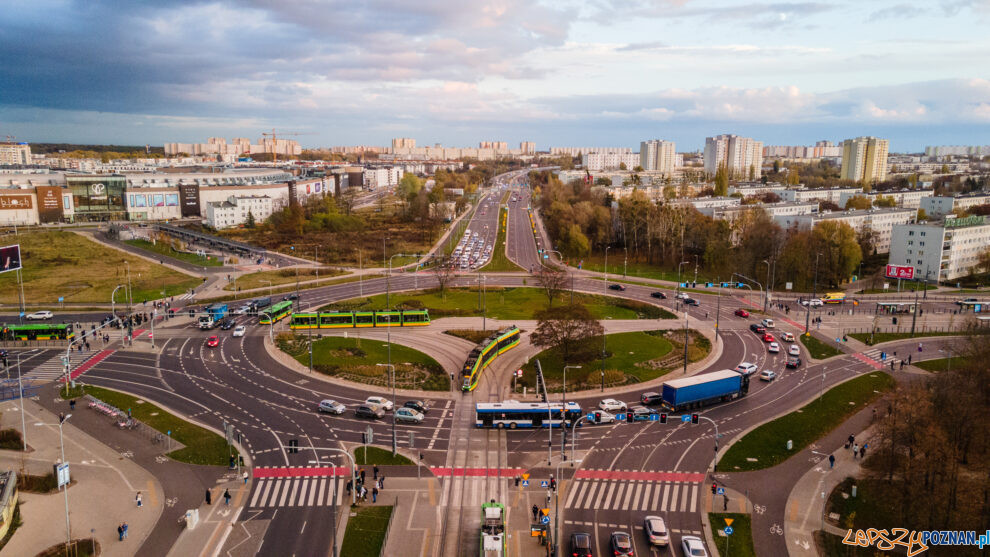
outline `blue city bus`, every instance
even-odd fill
[[[583,414],[580,405],[575,402],[567,402],[566,409],[559,403],[505,401],[498,403],[476,403],[476,427],[502,429],[560,427],[562,420],[569,426],[579,420]]]

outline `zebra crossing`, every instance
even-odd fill
[[[274,477],[256,479],[252,494],[249,501],[248,508],[295,507],[304,507],[341,505],[346,494],[344,478],[316,477]]]
[[[451,482],[449,488],[443,490],[440,500],[440,506],[445,507],[449,503],[455,507],[464,508],[476,508],[493,498],[501,499],[508,490],[511,480],[495,477],[456,477],[446,479],[445,482]]]
[[[24,374],[25,379],[44,382],[53,381],[64,379],[65,375],[65,370],[62,358],[65,355],[59,351],[55,351],[51,357],[35,366],[29,371]],[[80,365],[100,352],[97,350],[84,352],[73,351],[69,353],[70,369],[75,369]]]
[[[569,509],[618,510],[665,512],[685,512],[694,513],[697,509],[699,490],[699,482],[669,482],[606,480],[575,480],[569,484],[565,507]]]
[[[883,359],[881,356],[884,350],[874,348],[869,350],[864,351],[862,355],[882,365],[889,365],[892,361],[895,365],[899,365],[902,359],[890,353],[885,353]]]

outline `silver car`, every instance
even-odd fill
[[[329,399],[320,401],[318,408],[318,411],[322,413],[329,413],[337,415],[343,414],[346,410],[346,406],[339,402]]]

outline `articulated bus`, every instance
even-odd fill
[[[0,340],[60,340],[73,339],[75,335],[72,324],[7,324],[0,326]]]
[[[364,327],[396,327],[425,326],[431,324],[428,310],[365,311],[353,311],[318,313],[294,313],[289,327],[294,330],[307,329],[357,328]]]
[[[915,302],[878,302],[877,304],[876,313],[881,314],[910,314],[915,312]]]
[[[482,504],[480,557],[505,557],[507,548],[506,535],[506,510],[504,505],[493,500]]]
[[[571,425],[582,417],[582,410],[579,404],[575,402],[567,402],[565,410],[561,403],[523,402],[511,400],[498,403],[476,403],[476,427],[504,429],[554,427],[560,427],[563,420],[566,425]]]
[[[482,371],[495,360],[497,356],[518,345],[520,338],[520,331],[515,325],[497,332],[474,348],[469,355],[462,369],[462,392],[473,391],[478,385]]]
[[[259,324],[270,324],[279,321],[292,313],[293,302],[289,300],[285,300],[272,305],[267,309],[260,312]]]
[[[821,297],[822,302],[826,304],[835,303],[840,304],[844,302],[846,298],[845,293],[841,292],[833,292],[827,293]]]

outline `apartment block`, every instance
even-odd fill
[[[393,138],[391,143],[393,152],[397,149],[414,149],[416,146],[416,140],[413,138]]]
[[[620,169],[624,164],[626,169],[632,169],[640,164],[640,158],[639,154],[633,153],[599,153],[593,152],[582,155],[582,166],[589,171],[594,172],[606,170],[613,170]]]
[[[842,179],[872,183],[886,180],[889,141],[870,136],[844,140],[842,146],[842,163],[840,173]]]
[[[951,281],[971,274],[974,266],[978,263],[980,254],[990,245],[990,226],[982,215],[962,218],[948,218],[936,223],[916,223],[894,226],[888,263],[896,265],[909,265],[915,267],[915,277],[926,278],[932,281]]]
[[[614,147],[550,147],[550,155],[555,156],[559,156],[564,155],[574,157],[579,157],[591,153],[627,154],[632,152],[632,148]]]
[[[844,222],[857,231],[866,228],[872,229],[875,234],[874,245],[877,253],[886,253],[890,250],[893,226],[914,222],[916,211],[912,209],[896,209],[887,209],[854,210],[838,212],[825,212],[795,216],[783,215],[775,219],[782,227],[787,228],[793,226],[811,228],[825,221]]]
[[[641,142],[639,156],[639,165],[646,171],[657,171],[668,175],[673,173],[676,166],[676,144],[673,142],[655,139]]]
[[[841,193],[838,205],[841,207],[845,207],[847,201],[851,198],[857,195],[867,197],[874,203],[880,197],[889,197],[894,199],[896,206],[906,208],[919,208],[923,199],[933,196],[933,190],[927,189],[922,190],[902,190],[865,193],[861,191]]]
[[[787,189],[779,194],[784,201],[809,201],[813,200],[828,201],[841,206],[840,201],[843,194],[854,195],[862,192],[862,189],[857,187],[852,187],[848,188],[833,188],[811,189],[801,188],[791,189]]]
[[[224,202],[208,202],[207,207],[207,223],[215,229],[228,228],[245,224],[248,220],[249,213],[259,223],[267,219],[273,214],[274,204],[270,196],[231,196]]]
[[[525,141],[520,142],[520,153],[524,155],[534,155],[536,152],[536,146],[535,142]]]
[[[743,178],[756,179],[761,177],[763,158],[763,144],[759,141],[734,135],[721,135],[706,138],[704,154],[704,166],[706,173],[715,174],[719,167],[725,166],[729,170],[731,175]]]
[[[763,150],[764,158],[800,159],[810,159],[837,158],[841,156],[842,152],[842,146],[836,146],[832,141],[817,141],[814,146],[766,146]]]
[[[26,165],[31,164],[32,159],[30,146],[26,143],[1,142],[0,145],[0,164],[21,165]]]
[[[925,210],[926,214],[930,217],[940,217],[978,205],[990,204],[990,195],[984,194],[976,194],[978,195],[950,196],[930,196],[920,201],[920,208]]]

